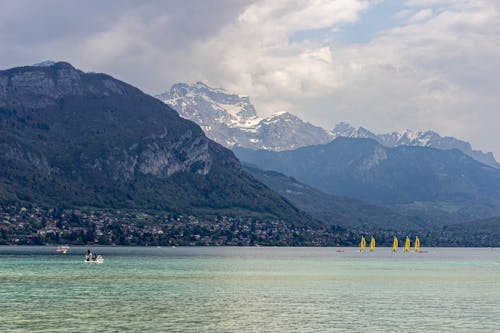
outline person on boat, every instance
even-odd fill
[[[91,257],[91,253],[89,249],[87,249],[86,255],[85,259],[86,257],[86,261],[90,261]]]
[[[92,259],[94,261],[98,260],[97,259],[97,255],[98,254],[94,253]]]

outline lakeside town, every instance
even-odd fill
[[[436,232],[397,231],[391,230],[371,232],[367,230],[348,229],[338,225],[327,227],[297,226],[282,220],[222,216],[198,217],[191,215],[114,210],[53,208],[44,208],[36,206],[26,207],[12,206],[0,206],[0,245],[47,245],[62,244],[85,245],[127,245],[150,246],[357,246],[361,236],[374,235],[379,246],[390,246],[393,236],[401,237],[419,235],[426,246],[493,246],[484,238],[469,238],[446,231]]]
[[[0,208],[0,244],[34,245],[57,244],[63,243],[76,244],[125,245],[156,246],[160,245],[179,246],[256,246],[260,245],[279,246],[330,246],[349,245],[355,243],[355,234],[337,226],[333,227],[328,230],[308,227],[296,227],[279,220],[264,220],[253,218],[237,218],[226,216],[219,216],[210,218],[199,218],[191,215],[157,214],[142,212],[85,210],[75,209],[45,209],[35,206],[30,208],[24,207],[9,206]]]

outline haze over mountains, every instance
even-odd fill
[[[304,147],[290,151],[275,152],[237,147],[233,149],[241,160],[265,170],[274,170],[295,178],[326,193],[350,197],[392,207],[418,205],[425,209],[436,207],[444,211],[452,211],[466,219],[500,215],[500,170],[483,164],[456,150],[441,150],[424,147],[413,147],[405,146],[388,148],[371,139],[338,138],[327,144]]]
[[[470,143],[451,137],[443,137],[434,131],[413,132],[409,130],[384,134],[376,134],[362,127],[356,128],[346,123],[340,123],[330,131],[306,122],[287,112],[279,112],[267,118],[259,117],[248,96],[233,94],[219,88],[212,88],[203,83],[199,82],[191,85],[183,83],[174,84],[168,92],[156,96],[179,112],[182,117],[189,119],[199,124],[208,136],[215,141],[229,148],[236,146],[247,148],[277,151],[291,150],[301,147],[327,143],[338,137],[363,138],[372,138],[387,147],[408,146],[432,147],[438,149],[457,149],[477,160],[488,165],[500,168],[492,153],[472,149]]]
[[[374,205],[358,200],[346,197],[329,194],[323,192],[296,180],[296,179],[274,171],[264,171],[258,168],[253,167],[247,164],[243,168],[257,179],[287,199],[299,208],[328,225],[335,224],[345,227],[360,230],[368,230],[372,231],[387,230],[422,230],[429,227],[426,223],[425,218],[421,218],[417,216],[406,216],[388,208]]]

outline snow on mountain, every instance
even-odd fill
[[[200,124],[207,125],[211,124],[215,122],[244,127],[251,127],[255,122],[259,120],[252,104],[250,104],[248,96],[242,96],[234,94],[228,94],[224,90],[216,88],[211,88],[200,82],[192,85],[181,83],[173,85],[169,92],[162,94],[157,97],[173,107],[184,117],[194,120]]]
[[[356,128],[353,127],[347,123],[341,122],[335,126],[331,133],[334,138],[340,137],[359,138],[368,138],[377,140],[377,135],[366,129],[362,127]]]
[[[47,61],[43,61],[32,65],[34,67],[48,67],[52,66],[57,63],[51,60],[45,60]]]
[[[395,132],[383,134],[375,134],[367,130],[362,127],[356,128],[346,123],[339,123],[332,131],[333,137],[370,138],[376,140],[381,144],[388,147],[407,146],[413,146],[430,147],[443,150],[453,149],[457,149],[476,160],[493,167],[500,168],[500,164],[497,163],[491,152],[485,153],[479,150],[473,150],[470,143],[451,137],[443,137],[433,131],[424,131],[414,132],[407,129],[401,132]]]
[[[227,147],[239,146],[248,148],[278,151],[295,149],[300,147],[329,142],[333,139],[331,134],[326,130],[303,121],[299,118],[287,112],[278,112],[267,118],[259,117],[250,101],[248,96],[229,93],[223,89],[210,87],[199,82],[191,85],[183,83],[174,84],[169,92],[156,96],[176,110],[183,117],[193,121],[200,125],[208,137]]]
[[[266,118],[259,117],[248,96],[229,93],[223,89],[210,87],[203,83],[199,82],[193,84],[178,83],[173,85],[169,92],[155,96],[176,110],[183,117],[199,124],[209,138],[229,148],[236,146],[247,148],[277,151],[291,150],[301,147],[327,143],[338,137],[361,138],[370,138],[387,147],[408,146],[430,147],[443,150],[457,149],[483,163],[495,167],[500,168],[492,153],[485,153],[479,150],[473,150],[469,143],[452,137],[441,137],[438,133],[431,131],[415,132],[408,130],[383,134],[376,134],[362,127],[356,128],[345,122],[339,123],[331,132],[313,125],[287,112],[283,111]]]
[[[330,133],[323,129],[303,121],[293,114],[286,112],[280,112],[263,119],[258,125],[258,133],[262,144],[260,149],[279,151],[296,149],[296,148],[329,142],[333,139]]]

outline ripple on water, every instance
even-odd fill
[[[40,248],[31,248],[31,254],[3,254],[0,246],[0,332],[78,332],[84,331],[115,332],[344,332],[404,332],[417,331],[444,332],[496,332],[500,321],[500,268],[498,251],[489,252],[485,249],[433,249],[430,256],[396,257],[386,253],[364,256],[351,249],[345,249],[346,255],[335,254],[334,249],[239,248],[154,250],[140,248],[138,257],[128,248],[124,251],[107,249],[105,265],[84,265],[79,255],[61,256],[37,252]]]

